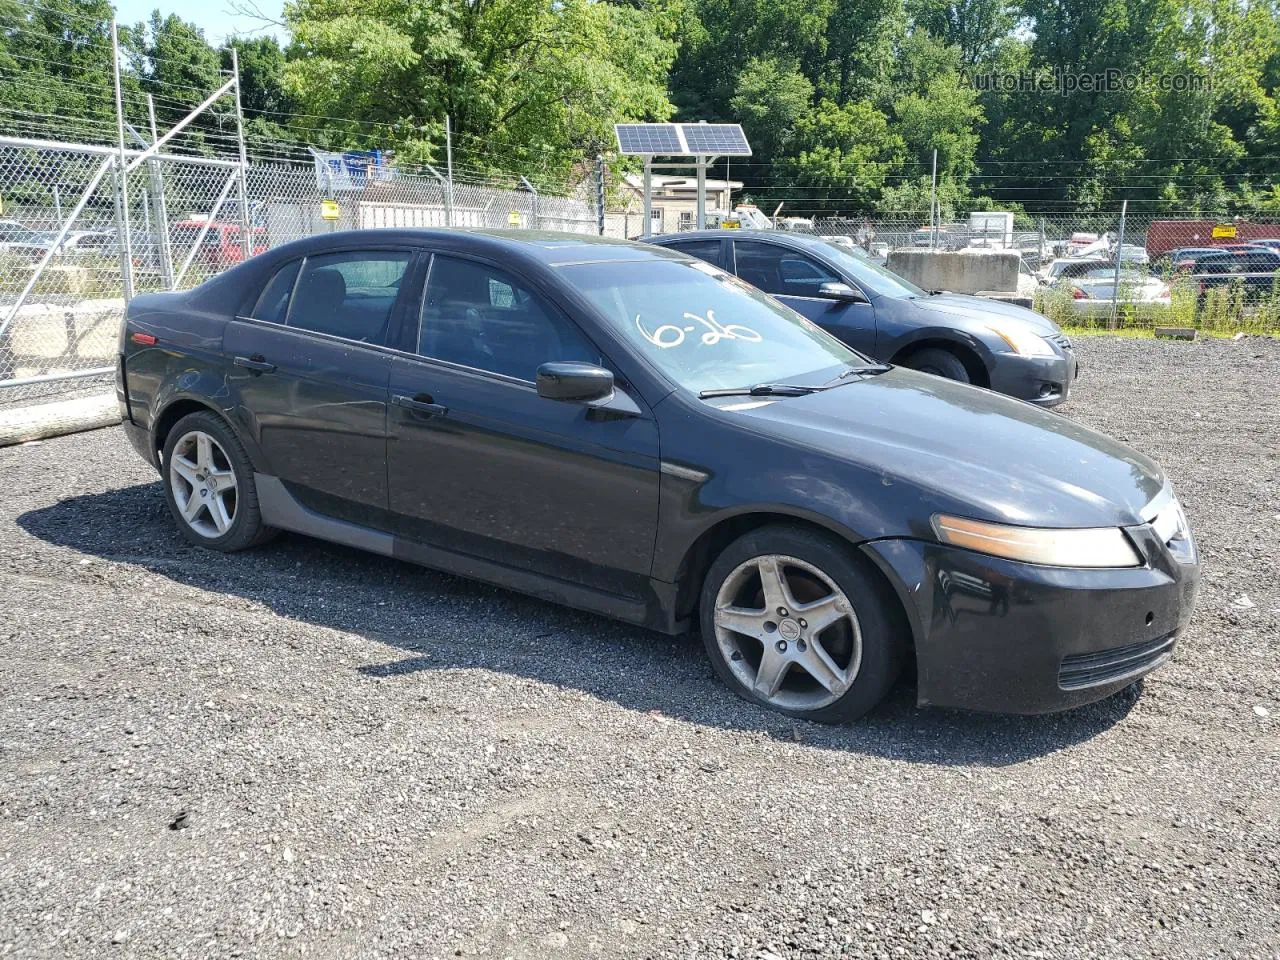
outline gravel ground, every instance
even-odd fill
[[[1280,590],[1274,546],[1280,530],[1280,341],[1181,343],[1082,339],[1083,378],[1064,412],[1126,440],[1163,462],[1188,507],[1207,566],[1196,618],[1174,662],[1136,690],[1074,713],[1040,718],[989,717],[914,708],[909,686],[863,724],[833,729],[795,722],[748,707],[716,683],[695,641],[663,637],[403,564],[292,536],[253,552],[227,557],[185,546],[166,514],[158,482],[114,428],[0,452],[0,957],[746,957],[1280,957],[1280,662]]]

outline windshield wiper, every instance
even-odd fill
[[[824,389],[839,385],[843,382],[851,382],[847,379],[856,375],[867,375],[883,373],[892,369],[892,364],[880,363],[852,367],[821,386]]]
[[[760,383],[748,387],[722,388],[699,391],[699,399],[720,397],[747,396],[800,396],[826,389],[826,385],[816,385],[812,386],[796,384],[778,383]]]

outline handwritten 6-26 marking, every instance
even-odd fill
[[[638,313],[635,320],[638,329],[645,339],[660,349],[667,349],[681,345],[685,341],[687,333],[695,332],[699,323],[707,329],[700,335],[700,342],[704,345],[714,345],[723,340],[739,340],[755,343],[760,343],[764,339],[760,333],[746,326],[738,324],[721,324],[715,319],[713,310],[708,309],[705,318],[690,312],[683,313],[683,319],[694,321],[695,324],[683,327],[673,324],[662,324],[651,332],[646,329]]]

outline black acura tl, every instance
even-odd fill
[[[360,547],[675,634],[696,624],[716,672],[741,696],[799,717],[833,722],[857,717],[881,701],[908,660],[916,664],[919,703],[1016,712],[1059,710],[1106,697],[1168,660],[1191,614],[1200,566],[1184,514],[1159,466],[1144,456],[1072,421],[989,391],[871,361],[730,274],[695,258],[657,246],[534,232],[391,230],[327,234],[292,243],[242,263],[189,292],[139,296],[130,303],[121,334],[118,388],[126,432],[139,453],[160,470],[174,520],[189,542],[226,552],[248,547],[283,529]]]

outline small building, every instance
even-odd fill
[[[649,232],[658,233],[691,230],[696,226],[697,192],[697,177],[692,175],[686,176],[659,175],[655,173],[651,177],[653,221]],[[732,192],[742,190],[743,182],[707,178],[706,182],[706,211],[719,210],[730,211]],[[623,176],[626,194],[634,194],[636,208],[641,208],[643,203],[644,175],[636,173]]]

